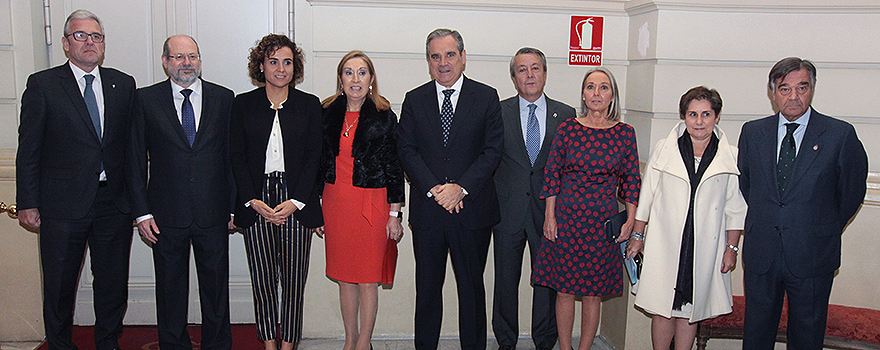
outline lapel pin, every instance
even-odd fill
[[[817,146],[819,145],[814,145],[813,148],[814,151],[817,151],[819,147]]]
[[[554,113],[553,116],[553,118],[556,118],[557,117],[557,113]]]
[[[116,85],[115,87],[115,84],[111,84],[111,87],[115,89]]]

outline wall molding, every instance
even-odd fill
[[[380,59],[403,60],[425,60],[424,52],[402,52],[380,51],[363,51],[373,60]],[[498,62],[509,63],[511,56],[510,54],[481,54],[467,52],[467,61],[486,62]],[[311,56],[315,58],[324,59],[329,58],[337,60],[349,52],[338,50],[313,50]],[[603,66],[628,66],[632,60],[622,59],[614,59],[603,57]],[[547,58],[548,65],[568,65],[568,56],[552,56],[548,55]],[[465,51],[468,51],[466,46]]]
[[[880,14],[880,5],[857,3],[846,5],[825,5],[820,3],[800,5],[786,4],[746,3],[737,3],[691,2],[687,3],[672,1],[651,1],[626,8],[629,17],[653,12],[664,11],[723,12],[762,14],[772,13],[785,14],[853,14],[861,15],[868,14]]]
[[[773,66],[778,61],[764,60],[727,60],[705,59],[686,59],[664,58],[633,58],[626,60],[630,65],[647,64],[657,66],[691,66],[712,67],[751,68],[761,68],[766,69]],[[855,62],[833,61],[825,61],[811,60],[818,68],[827,69],[847,69],[870,70],[880,70],[880,62]]]
[[[16,149],[0,149],[0,181],[15,181],[15,163]]]
[[[370,1],[354,0],[309,0],[310,5],[315,6],[351,7],[371,7],[417,9],[489,11],[494,12],[517,12],[563,14],[583,13],[587,11],[594,15],[617,16],[627,16],[626,4],[628,0],[596,0],[592,1],[576,0],[560,0],[541,2],[539,5],[536,1],[520,0],[444,0],[440,1],[424,0],[374,0]]]

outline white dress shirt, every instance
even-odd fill
[[[79,88],[81,95],[83,95],[86,86],[86,82],[84,77],[87,73],[93,75],[95,78],[92,83],[92,87],[97,104],[99,114],[100,126],[103,136],[104,122],[104,100],[102,84],[100,73],[100,70],[97,65],[91,72],[86,72],[77,66],[70,62],[68,62]],[[99,181],[105,181],[107,180],[105,171],[102,171],[99,176]]]
[[[783,139],[787,132],[787,128],[786,123],[796,123],[800,126],[794,131],[793,136],[795,143],[795,156],[797,155],[805,134],[811,112],[811,108],[810,106],[804,114],[794,121],[790,121],[780,114],[782,112],[778,113],[777,142],[776,152],[777,151],[776,161],[779,161],[779,154]]]
[[[200,119],[202,108],[202,99],[203,99],[201,79],[196,79],[189,87],[185,88],[179,85],[172,80],[171,81],[172,95],[175,108],[176,108],[178,120],[182,123],[182,105],[185,99],[183,94],[180,92],[184,89],[189,89],[193,91],[189,98],[193,108],[195,121],[196,130],[197,132],[200,124]]]
[[[535,113],[539,126],[539,133],[540,137],[539,141],[539,145],[543,145],[546,129],[547,104],[544,93],[534,102],[530,102],[524,99],[522,96],[518,96],[520,111],[520,119],[523,138],[525,142],[526,142],[529,113],[529,109],[528,105],[533,103],[537,106]]]

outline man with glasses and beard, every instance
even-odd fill
[[[200,79],[201,63],[197,42],[189,36],[178,35],[165,40],[161,60],[170,79],[138,90],[132,121],[131,148],[134,154],[131,160],[132,209],[141,237],[152,244],[156,281],[156,296],[159,345],[161,349],[192,349],[187,329],[187,316],[189,253],[192,245],[198,276],[202,323],[202,349],[231,349],[231,339],[228,290],[228,229],[232,228],[230,217],[233,207],[233,185],[228,155],[228,125],[234,93],[229,89]]]

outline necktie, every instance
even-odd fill
[[[441,123],[444,146],[446,146],[448,140],[449,132],[453,116],[453,109],[451,101],[451,96],[455,90],[453,89],[447,89],[442,91],[445,96],[441,108]]]
[[[528,104],[529,111],[526,134],[526,147],[531,164],[534,165],[540,149],[540,127],[535,113],[537,106],[533,103]]]
[[[93,90],[93,83],[95,76],[87,73],[84,77],[86,84],[85,88],[83,92],[83,97],[90,115],[92,122],[97,134],[99,141],[102,139],[102,131],[99,111],[96,99],[96,96]]]
[[[784,194],[787,182],[789,180],[796,154],[795,143],[793,134],[800,124],[796,123],[786,123],[787,131],[782,141],[779,154],[779,159],[777,165],[777,183],[780,194]]]
[[[182,104],[181,113],[181,123],[190,146],[194,145],[193,144],[196,133],[196,128],[194,110],[189,97],[193,91],[189,89],[184,89],[180,91],[184,96],[184,100]]]

